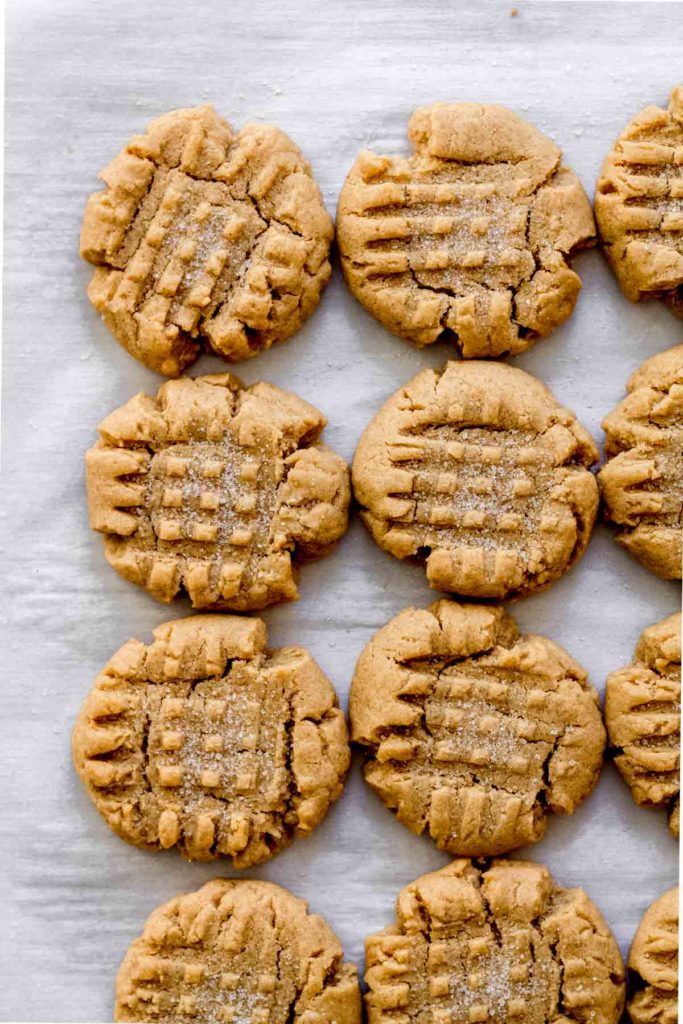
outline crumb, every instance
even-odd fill
[[[519,12],[517,7],[513,7],[510,11],[510,15],[511,17],[515,17],[517,16]]]

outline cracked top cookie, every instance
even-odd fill
[[[605,741],[597,692],[588,684],[586,673],[562,648],[543,636],[520,635],[515,622],[502,608],[440,601],[425,610],[407,608],[376,633],[359,658],[351,689],[350,708],[352,739],[366,748],[368,755],[363,771],[366,781],[412,832],[429,834],[439,847],[453,854],[478,857],[501,854],[537,841],[544,835],[549,811],[572,812],[598,781]]]
[[[506,598],[544,588],[567,571],[586,550],[599,504],[597,486],[589,468],[599,457],[590,435],[536,378],[499,362],[450,362],[442,371],[424,370],[394,394],[383,406],[363,433],[353,460],[353,485],[363,518],[377,543],[399,559],[412,558],[424,562],[431,587],[474,597]]]
[[[279,886],[264,881],[215,879],[193,893],[181,895],[156,909],[146,921],[142,936],[132,942],[117,975],[115,1020],[119,1022],[163,1021],[168,1024],[218,1024],[361,1024],[360,993],[355,965],[344,962],[341,944],[322,917],[308,913],[306,903]]]
[[[615,754],[615,763],[630,788],[634,800],[638,805],[668,809],[671,832],[678,838],[679,828],[681,682],[681,613],[676,613],[643,631],[639,639],[632,664],[611,674],[607,679],[605,695],[605,718],[610,746]]]
[[[683,556],[683,343],[646,360],[628,381],[628,395],[604,421],[606,462],[598,474],[606,518],[618,526],[617,541],[649,570],[666,579],[681,579]]]
[[[561,164],[561,150],[536,128],[502,106],[469,103],[437,104],[414,111],[408,126],[414,153],[405,159],[362,152],[349,173],[340,196],[337,214],[337,237],[344,276],[355,297],[388,329],[422,347],[443,338],[453,341],[464,357],[482,357],[521,352],[563,322],[572,313],[582,282],[568,266],[573,252],[594,242],[595,226],[590,203],[576,175]]]
[[[624,970],[618,946],[597,908],[581,890],[558,887],[544,865],[520,860],[476,864],[462,859],[416,880],[401,891],[396,902],[396,923],[366,940],[366,980],[369,990],[365,997],[369,1024],[403,1024],[415,1020],[439,1024],[542,1024],[557,1022],[583,1024],[617,1024],[624,1004]]]
[[[605,252],[625,295],[634,302],[644,298],[662,297],[676,315],[683,316],[683,177],[680,172],[683,161],[683,85],[679,85],[672,91],[667,111],[652,104],[635,116],[616,141],[603,166],[595,197],[595,213]]]
[[[665,893],[650,906],[642,918],[629,953],[628,964],[635,990],[627,1005],[628,1014],[633,1024],[678,1024],[678,949],[679,889],[677,887]]]
[[[116,652],[97,679],[80,712],[71,740],[75,766],[98,810],[116,833],[132,844],[155,851],[175,846],[189,859],[208,860],[227,855],[239,869],[269,860],[296,836],[309,834],[341,793],[350,762],[346,724],[332,686],[306,649],[295,647],[267,650],[265,625],[260,619],[221,615],[202,615],[166,623],[156,628],[151,646],[132,639]]]
[[[184,588],[195,607],[247,611],[298,597],[292,558],[321,556],[345,533],[350,495],[347,466],[337,454],[316,442],[326,422],[321,413],[298,397],[264,382],[245,387],[236,377],[224,374],[165,382],[155,398],[140,393],[110,415],[99,426],[100,440],[86,454],[86,474],[91,527],[105,535],[105,554],[112,567],[125,578],[141,586],[159,600],[168,603]]]
[[[80,256],[96,266],[87,295],[119,342],[136,358],[160,373],[175,377],[199,356],[202,346],[229,361],[248,358],[293,334],[316,307],[330,275],[329,250],[334,231],[309,165],[291,139],[274,125],[250,124],[237,133],[210,106],[175,110],[152,121],[144,135],[134,137],[100,175],[106,186],[88,199],[80,242]]]

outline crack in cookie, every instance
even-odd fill
[[[519,353],[564,321],[573,310],[582,282],[567,264],[578,249],[594,243],[595,227],[590,203],[576,175],[561,165],[561,151],[550,139],[506,108],[493,105],[439,103],[415,111],[409,123],[409,135],[415,151],[410,158],[394,158],[363,151],[350,171],[340,195],[337,217],[337,235],[343,272],[353,295],[391,331],[422,347],[445,337],[454,342],[466,358]]]
[[[151,122],[143,136],[136,136],[101,174],[107,188],[89,197],[79,245],[82,257],[96,266],[87,294],[117,339],[136,358],[160,373],[175,377],[200,354],[202,346],[229,361],[248,358],[291,336],[314,310],[330,275],[329,250],[333,235],[332,225],[307,161],[286,134],[271,125],[248,125],[236,135],[210,106],[173,111]]]
[[[105,556],[115,570],[165,603],[171,601],[183,587],[195,607],[249,611],[298,596],[292,558],[317,557],[327,552],[346,531],[350,493],[347,464],[333,451],[316,443],[326,422],[321,413],[294,395],[264,382],[245,387],[236,377],[226,374],[167,381],[154,398],[140,393],[99,424],[100,441],[85,455],[91,527],[105,535]]]

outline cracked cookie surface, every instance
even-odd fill
[[[502,608],[441,601],[426,609],[406,608],[375,635],[360,656],[350,690],[351,739],[367,749],[364,779],[410,831],[429,834],[439,847],[453,854],[477,857],[501,854],[537,841],[544,835],[549,811],[571,812],[594,788],[600,772],[605,739],[596,690],[588,685],[586,673],[562,648],[543,636],[520,635],[515,622]]]
[[[442,371],[424,370],[400,389],[381,408],[362,435],[353,460],[353,486],[365,522],[378,545],[400,559],[412,558],[424,562],[431,587],[474,597],[506,598],[541,589],[566,572],[581,557],[590,537],[598,506],[597,484],[589,469],[599,456],[591,437],[537,378],[501,363],[475,361],[449,363]]]
[[[400,892],[396,905],[396,923],[366,940],[366,980],[369,990],[365,997],[369,1024],[405,1024],[409,1021],[428,1021],[432,1024],[550,1024],[561,1021],[582,1024],[617,1024],[624,1004],[624,970],[618,946],[597,908],[580,889],[566,889],[557,885],[544,865],[520,860],[496,860],[489,864],[460,859],[411,883]]]
[[[676,613],[643,631],[639,639],[632,664],[611,674],[607,679],[605,695],[605,718],[610,746],[616,754],[615,763],[630,789],[634,800],[639,806],[664,808],[668,811],[670,828],[675,837],[679,835],[681,681],[681,613]]]
[[[632,1024],[678,1024],[678,954],[679,890],[677,886],[660,896],[644,914],[633,941],[628,958],[627,965],[636,983],[636,990],[626,1006]]]
[[[106,418],[99,426],[100,440],[86,454],[86,473],[91,527],[104,534],[106,559],[121,576],[139,585],[161,601],[170,602],[182,588],[188,593],[194,607],[249,611],[298,596],[292,559],[323,555],[346,530],[350,495],[348,467],[337,454],[317,442],[326,421],[320,412],[296,396],[264,382],[246,387],[229,373],[165,382],[155,398],[140,393]]]
[[[627,382],[628,395],[604,421],[606,462],[598,474],[606,518],[618,527],[616,540],[645,567],[663,578],[680,580],[683,566],[683,343],[646,360]]]
[[[309,835],[341,793],[349,764],[348,731],[333,688],[307,650],[297,647],[267,650],[265,625],[260,619],[221,615],[202,615],[166,623],[156,628],[151,646],[132,639],[116,652],[97,679],[79,714],[72,738],[74,764],[97,809],[116,833],[132,844],[156,851],[176,846],[188,859],[207,860],[226,855],[240,869],[264,862],[285,847],[295,836]]]
[[[179,896],[156,909],[147,920],[141,937],[132,942],[117,975],[115,1021],[120,1022],[162,1021],[176,1024],[361,1024],[360,995],[356,967],[344,962],[341,944],[322,917],[308,913],[306,903],[277,885],[262,881],[215,879],[197,891]]]
[[[409,135],[414,151],[408,159],[361,152],[340,193],[337,215],[337,236],[343,272],[353,295],[388,329],[422,347],[447,336],[466,358],[520,353],[571,315],[582,283],[568,265],[573,252],[594,242],[595,226],[590,203],[576,175],[561,164],[561,151],[549,138],[505,107],[473,103],[439,104],[417,109],[409,121]]]
[[[229,361],[248,358],[291,336],[314,310],[330,275],[329,251],[334,231],[308,164],[288,135],[272,125],[250,124],[237,133],[210,106],[174,110],[150,123],[144,135],[134,137],[100,175],[107,187],[89,197],[80,240],[80,256],[96,266],[88,291],[89,298],[119,342],[135,357],[159,373],[177,377],[205,348]]]
[[[605,253],[625,295],[632,301],[655,297],[663,298],[674,313],[683,317],[683,177],[680,172],[683,161],[683,84],[672,90],[668,110],[652,105],[637,114],[616,141],[602,168],[595,195],[595,214]]]

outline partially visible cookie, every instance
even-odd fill
[[[162,1021],[166,1024],[218,1024],[361,1024],[360,993],[355,965],[344,963],[342,945],[322,917],[308,913],[307,904],[281,887],[264,881],[215,879],[197,891],[179,896],[158,908],[149,916],[141,936],[132,943],[116,976],[116,1022]]]
[[[633,1024],[678,1024],[678,954],[679,890],[677,886],[660,896],[648,909],[641,920],[630,950],[627,963],[634,985],[635,990],[627,1005],[628,1014]]]
[[[677,85],[671,93],[668,110],[652,105],[637,114],[617,139],[602,168],[595,195],[595,213],[605,252],[625,295],[632,301],[653,297],[662,297],[676,315],[683,316],[683,179],[680,174],[680,166],[683,161],[683,85]]]
[[[578,1024],[616,1024],[624,1006],[624,969],[617,943],[598,910],[581,889],[566,889],[557,885],[544,865],[521,860],[496,860],[489,864],[457,859],[443,869],[423,876],[401,890],[396,903],[396,923],[366,940],[367,1024],[406,1024],[410,1021],[444,1024],[537,1024],[574,1021]]]
[[[245,387],[236,377],[224,374],[170,381],[161,386],[155,399],[142,393],[109,415],[99,426],[100,441],[85,456],[91,528],[104,534],[106,559],[120,575],[146,589],[160,601],[169,602],[184,588],[196,608],[251,610],[298,597],[292,559],[323,555],[346,530],[350,492],[347,466],[338,455],[317,442],[326,422],[321,413],[298,397],[264,382]]]
[[[599,456],[591,437],[538,379],[501,362],[449,362],[442,371],[424,370],[390,397],[362,434],[353,462],[353,485],[363,518],[378,545],[400,559],[412,558],[424,563],[431,587],[473,597],[507,598],[545,588],[570,568],[586,550],[599,504],[596,482],[589,469]]]
[[[232,857],[235,867],[248,867],[271,858],[296,836],[309,835],[341,793],[350,762],[346,724],[332,686],[305,648],[266,649],[266,626],[260,619],[220,615],[202,615],[168,622],[156,628],[151,646],[132,639],[116,652],[96,680],[81,709],[72,737],[74,764],[94,804],[113,830],[128,842],[155,851],[175,846],[189,859],[208,860],[221,856]]]
[[[639,639],[632,664],[611,674],[607,679],[605,697],[605,718],[610,746],[616,754],[615,763],[630,788],[634,801],[640,805],[668,809],[671,832],[678,837],[679,830],[681,680],[681,613],[676,613],[643,631]]]
[[[441,601],[424,610],[410,607],[397,615],[373,637],[359,658],[351,688],[350,709],[352,739],[367,750],[363,776],[374,791],[412,832],[429,834],[439,847],[453,854],[478,857],[504,853],[537,841],[544,835],[549,811],[571,813],[595,786],[601,768],[605,737],[596,691],[588,684],[586,672],[560,647],[545,637],[519,634],[517,626],[503,608]]]
[[[134,137],[100,175],[106,186],[88,199],[80,241],[80,255],[96,267],[87,294],[119,342],[135,357],[158,372],[174,377],[197,358],[203,347],[230,361],[248,358],[293,334],[313,311],[330,276],[329,250],[333,235],[332,224],[307,162],[289,136],[272,125],[250,124],[237,133],[210,106],[173,110],[149,123],[145,134]]]
[[[598,476],[606,517],[619,527],[617,541],[647,568],[663,578],[680,579],[683,565],[683,343],[646,360],[628,381],[628,395],[602,423],[606,434],[605,451],[607,459]]]
[[[337,213],[337,236],[343,272],[353,295],[388,329],[422,347],[445,337],[454,343],[464,357],[482,357],[521,352],[563,322],[572,313],[582,282],[569,266],[573,253],[594,242],[595,226],[590,203],[576,175],[562,164],[561,150],[536,128],[503,106],[463,102],[418,108],[411,117],[408,130],[414,153],[405,159],[362,151],[352,168],[341,191]]]

